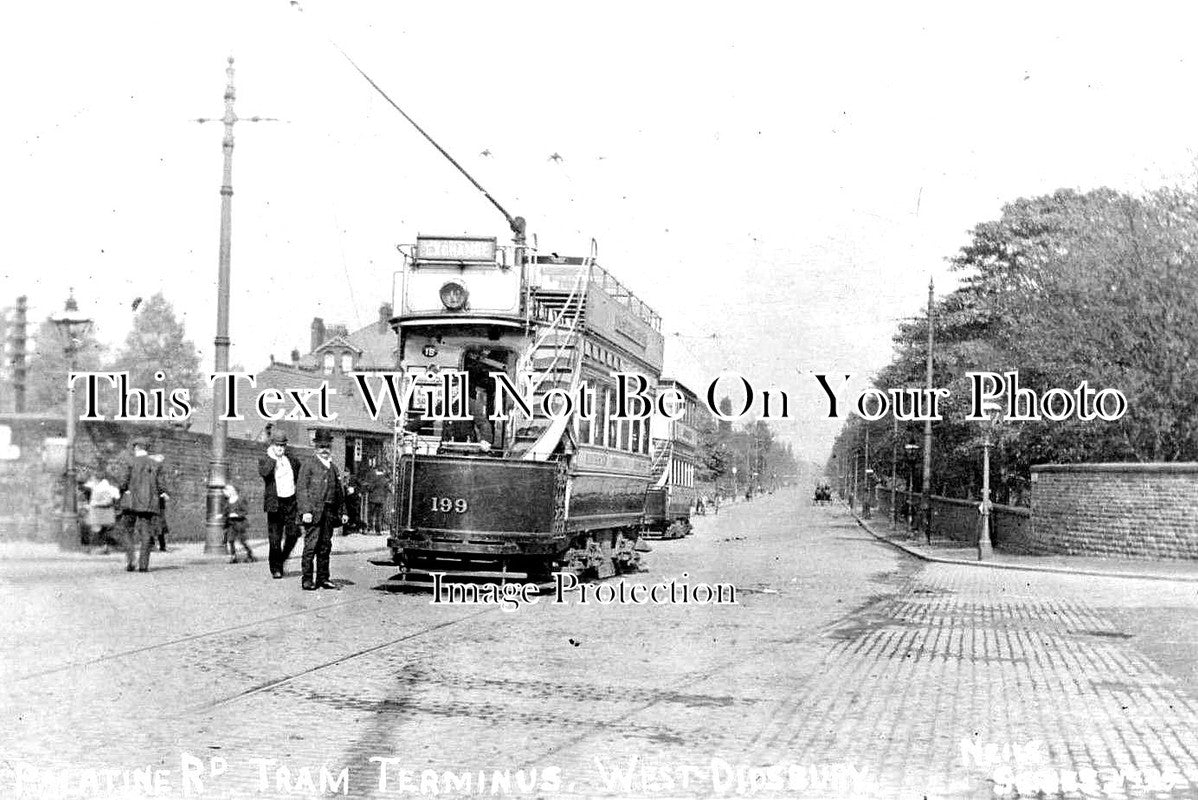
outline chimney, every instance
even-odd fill
[[[291,363],[294,365],[298,364],[300,359],[300,353],[298,349],[292,349],[290,355]]]
[[[311,344],[310,351],[315,351],[325,340],[325,326],[322,318],[318,317],[314,317],[311,326]]]
[[[390,322],[393,312],[392,307],[390,303],[383,303],[379,308],[378,332],[384,334],[388,332]]]

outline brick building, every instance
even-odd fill
[[[287,362],[271,359],[269,366],[255,371],[256,388],[239,381],[237,393],[238,410],[245,419],[228,422],[228,431],[231,438],[265,443],[273,429],[285,431],[293,445],[310,447],[317,429],[324,428],[332,432],[334,461],[349,475],[356,474],[373,460],[381,459],[392,440],[394,416],[386,405],[375,420],[371,418],[349,373],[355,371],[394,370],[398,368],[397,337],[391,328],[392,306],[383,303],[373,323],[351,332],[344,324],[326,325],[323,319],[315,317],[310,326],[309,352],[302,355],[295,349]],[[255,397],[267,389],[310,391],[314,394],[325,382],[329,389],[327,408],[336,420],[288,420],[272,422],[261,417],[254,405]],[[212,419],[210,409],[194,415],[192,430],[210,434]],[[292,404],[288,402],[274,406],[282,411],[291,410]],[[309,404],[312,411],[316,410],[314,402]]]

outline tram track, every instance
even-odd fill
[[[287,684],[301,678],[348,662],[455,625],[471,621],[476,618],[499,610],[497,606],[492,606],[449,620],[426,626],[418,630],[409,632],[386,642],[375,644],[284,676],[265,681],[257,685],[221,698],[189,707],[170,717],[179,718],[229,705]]]
[[[222,635],[321,611],[363,603],[372,597],[366,596],[289,612],[284,614],[272,616],[214,630],[203,632],[107,654],[88,659],[68,663],[6,679],[12,683],[18,683],[68,671],[88,667],[101,663]]]

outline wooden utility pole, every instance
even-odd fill
[[[23,413],[26,409],[27,375],[27,297],[23,295],[17,298],[11,329],[8,338],[8,343],[11,347],[10,364],[13,393],[14,412]]]
[[[931,521],[932,517],[930,502],[932,463],[932,423],[929,418],[924,424],[924,438],[923,471],[921,505],[921,520],[924,528],[926,543],[931,544]],[[930,277],[929,284],[927,315],[927,336],[926,390],[930,399],[934,390],[933,381],[934,312],[934,282]]]
[[[230,55],[226,69],[227,84],[224,96],[226,114],[219,120],[203,118],[195,120],[200,123],[218,121],[224,123],[225,131],[223,142],[223,178],[220,190],[221,208],[216,335],[214,341],[214,366],[217,373],[228,372],[230,340],[228,334],[231,246],[232,163],[234,144],[234,125],[239,120],[235,112],[234,59]],[[221,418],[223,411],[220,400],[221,387],[219,383],[214,387],[213,408],[213,425],[206,509],[206,533],[204,554],[225,554],[224,533],[224,490],[228,477],[228,462],[226,453],[227,433],[227,421]],[[253,117],[245,119],[250,122],[277,121],[272,118]]]
[[[892,451],[890,483],[891,487],[890,512],[891,529],[893,530],[896,526],[896,484],[897,452],[898,421],[897,416],[892,415]]]

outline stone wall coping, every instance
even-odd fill
[[[976,510],[980,504],[980,500],[966,500],[935,495],[931,495],[930,499],[935,502],[959,506]],[[1003,513],[1008,513],[1019,516],[1031,517],[1031,508],[1010,506],[997,504],[991,504],[991,510]],[[922,497],[918,492],[912,492],[911,496],[915,498]],[[894,490],[898,494],[907,495],[906,490]],[[889,493],[890,489],[879,489],[880,493]]]
[[[1198,462],[1127,462],[1124,463],[1049,464],[1035,465],[1031,467],[1032,473],[1127,473],[1152,474],[1198,474]]]

